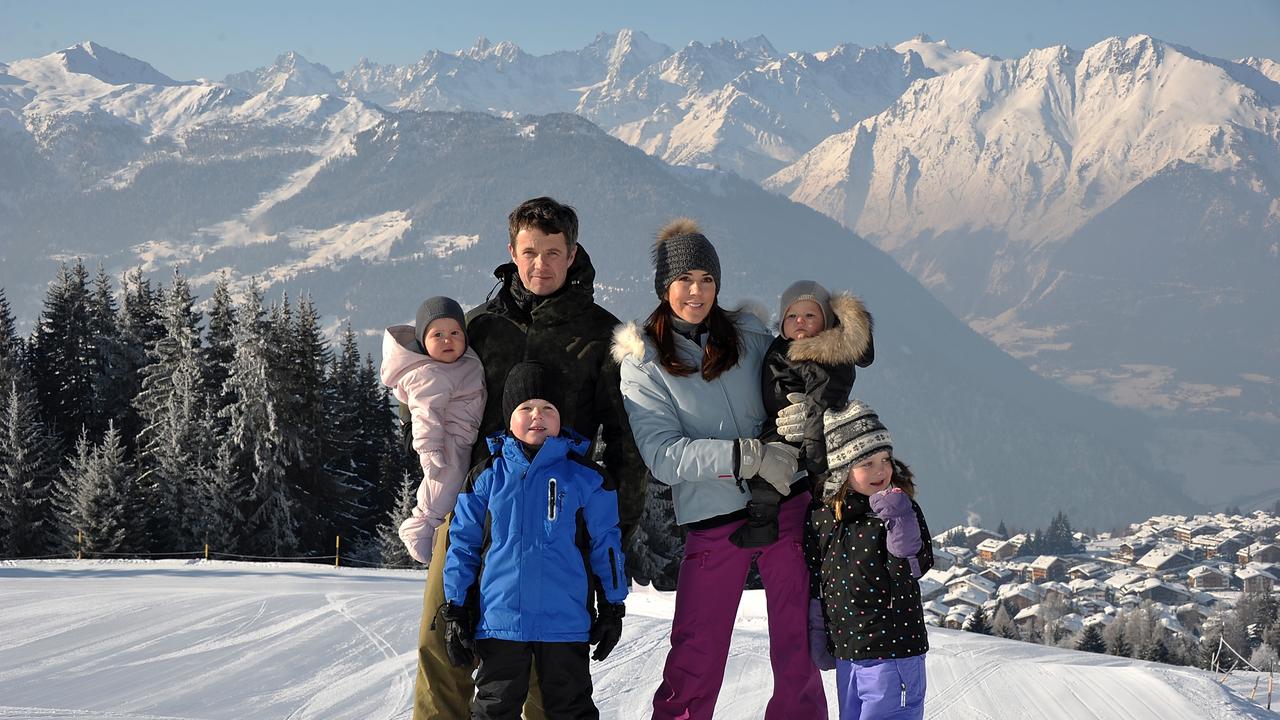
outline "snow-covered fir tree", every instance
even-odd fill
[[[191,509],[197,511],[191,526],[195,542],[207,545],[212,552],[231,553],[238,551],[242,544],[241,536],[244,523],[240,499],[248,487],[236,477],[237,469],[231,442],[222,442],[215,447],[210,464],[200,470],[193,496],[194,503]],[[213,437],[212,429],[217,425],[211,404],[207,404],[200,425],[209,439]]]
[[[304,297],[298,303],[296,312],[290,315],[286,304],[282,327],[278,328],[280,348],[280,382],[285,392],[281,393],[285,415],[291,419],[284,429],[286,451],[291,458],[285,474],[300,518],[299,534],[300,548],[321,548],[331,542],[340,529],[350,524],[351,506],[356,491],[337,480],[329,471],[329,459],[335,452],[333,405],[325,382],[332,355],[321,333],[318,311],[310,300]]]
[[[17,324],[4,290],[0,287],[0,380],[5,380],[21,361],[22,344],[17,332]]]
[[[82,433],[77,441],[75,453],[69,465],[63,469],[55,498],[67,533],[62,539],[64,550],[89,554],[120,553],[136,549],[136,544],[130,536],[138,521],[135,512],[135,498],[131,492],[130,468],[125,459],[119,431],[110,423],[100,445],[92,446],[86,431]]]
[[[34,393],[21,369],[15,368],[0,396],[0,557],[34,557],[53,552],[57,529],[52,510],[51,497],[61,458],[61,450],[54,436],[46,428],[39,416]]]
[[[137,387],[136,374],[129,359],[134,349],[127,346],[119,327],[118,309],[110,278],[100,263],[94,280],[89,303],[93,342],[96,354],[96,364],[94,377],[93,406],[95,411],[88,424],[92,436],[97,437],[104,430],[108,419],[114,419],[127,447],[131,447],[137,430],[136,416],[131,409],[132,396]]]
[[[224,270],[217,280],[211,298],[211,305],[208,313],[206,338],[201,355],[206,393],[213,401],[214,418],[219,418],[220,414],[234,399],[234,393],[226,389],[226,382],[235,353],[234,335],[235,329],[235,303],[230,290],[230,278]],[[219,420],[219,427],[225,428],[225,421]]]
[[[969,617],[965,624],[963,629],[969,632],[986,635],[993,635],[993,629],[985,610],[980,604]]]
[[[66,446],[73,444],[86,426],[92,427],[96,413],[94,406],[95,375],[98,366],[86,273],[82,263],[78,261],[72,268],[62,263],[55,280],[46,292],[43,309],[29,343],[25,361],[42,410],[51,427]]]
[[[356,381],[360,405],[358,409],[359,428],[353,453],[354,463],[367,489],[362,496],[363,511],[367,514],[358,524],[365,532],[372,533],[378,522],[394,505],[403,471],[421,472],[416,453],[407,453],[400,447],[395,413],[392,409],[389,389],[381,383],[377,367],[371,355],[366,354],[356,376]]]
[[[197,355],[199,344],[198,316],[187,280],[176,270],[160,310],[162,334],[147,351],[147,363],[142,370],[141,389],[133,402],[142,425],[138,437],[139,491],[148,510],[147,527],[153,550],[159,552],[189,550],[195,534],[193,511],[188,507],[193,501],[192,492],[209,456],[209,438],[202,435],[198,422],[203,407],[203,380]]]
[[[1006,604],[1002,602],[998,607],[993,617],[992,630],[992,634],[996,636],[1008,639],[1018,639],[1020,635],[1018,630],[1012,619],[1012,616]]]
[[[1075,645],[1075,649],[1086,652],[1103,653],[1106,651],[1106,644],[1101,631],[1097,624],[1089,624],[1082,632]]]
[[[163,329],[160,317],[160,306],[163,300],[163,290],[159,287],[153,287],[150,279],[143,275],[139,268],[126,273],[122,282],[123,289],[119,320],[121,340],[125,349],[123,354],[125,386],[122,394],[127,398],[127,406],[117,426],[122,430],[128,430],[124,441],[131,448],[143,424],[133,400],[141,390],[143,374],[149,362],[148,352],[163,335]]]
[[[335,481],[350,489],[351,495],[347,511],[350,517],[338,518],[339,533],[356,540],[357,528],[373,526],[376,522],[364,523],[365,518],[372,520],[373,515],[367,511],[371,503],[372,481],[378,473],[378,466],[365,467],[359,462],[367,453],[358,452],[359,445],[364,439],[361,411],[363,405],[361,389],[359,385],[360,358],[355,335],[348,322],[343,329],[339,351],[332,354],[325,381],[326,401],[328,409],[330,434],[326,459],[326,470]]]
[[[416,491],[421,479],[419,474],[412,472],[405,472],[402,476],[396,503],[384,520],[376,529],[376,536],[379,560],[384,565],[407,567],[416,564],[398,533],[399,525],[411,515],[416,503]]]
[[[683,531],[675,524],[674,509],[670,487],[655,480],[646,472],[646,499],[645,512],[626,550],[626,556],[629,574],[643,584],[652,584],[657,590],[674,590],[684,546]]]
[[[286,480],[286,466],[289,462],[278,397],[279,388],[270,364],[276,352],[268,346],[268,331],[260,288],[255,281],[250,284],[244,301],[238,309],[234,336],[235,352],[224,388],[234,394],[234,400],[222,412],[228,422],[227,443],[234,469],[233,477],[248,480],[247,492],[235,495],[242,498],[242,514],[245,520],[239,545],[248,554],[281,556],[293,554],[297,548],[297,518]]]

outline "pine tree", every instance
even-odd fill
[[[1001,520],[998,525],[997,532],[1001,537],[1007,539],[1009,536],[1009,532],[1003,520]]]
[[[279,382],[284,392],[280,393],[283,411],[290,421],[284,428],[284,444],[289,461],[286,471],[286,480],[301,521],[298,531],[301,548],[321,548],[330,544],[339,527],[339,518],[348,519],[351,515],[350,504],[356,495],[354,490],[339,483],[328,469],[329,459],[336,451],[333,427],[335,419],[330,412],[333,408],[327,394],[325,373],[333,357],[321,333],[318,313],[313,303],[305,297],[299,301],[296,313],[290,313],[286,300],[281,320],[284,324],[278,331],[281,350]]]
[[[383,523],[377,526],[377,536],[380,562],[385,565],[404,567],[414,566],[415,562],[398,534],[399,525],[411,515],[416,503],[416,490],[420,479],[416,473],[405,472],[402,477],[396,504]],[[438,559],[432,558],[433,563]]]
[[[198,511],[192,525],[193,541],[207,545],[212,553],[233,553],[241,549],[244,523],[244,518],[240,508],[242,498],[247,497],[248,491],[246,484],[238,481],[233,444],[228,441],[218,445],[208,466],[201,469],[193,493]],[[216,426],[211,406],[206,408],[201,426],[207,430]]]
[[[980,605],[975,610],[969,617],[963,629],[970,632],[986,635],[993,635],[993,629],[987,617],[985,609]]]
[[[236,321],[235,304],[230,291],[230,280],[225,272],[220,275],[212,294],[212,305],[208,315],[206,342],[202,354],[202,362],[206,393],[213,401],[213,409],[215,419],[234,399],[234,393],[225,390],[226,382],[235,354],[234,334]],[[226,429],[224,420],[219,422],[220,429]]]
[[[995,614],[992,629],[994,635],[1008,639],[1019,639],[1019,633],[1010,613],[1006,605],[1001,602]]]
[[[670,486],[658,482],[646,473],[647,486],[645,510],[625,553],[628,574],[642,584],[652,584],[655,589],[667,591],[675,589],[680,561],[683,555],[684,540],[682,530],[676,525]]]
[[[1107,648],[1101,632],[1097,624],[1092,624],[1085,627],[1076,644],[1076,649],[1081,651],[1097,653],[1104,653]]]
[[[1068,554],[1076,551],[1074,533],[1065,513],[1058,511],[1052,520],[1042,539],[1043,544],[1040,554]]]
[[[1124,632],[1120,631],[1115,633],[1107,644],[1106,649],[1107,654],[1119,657],[1132,657],[1132,649],[1125,637]]]
[[[22,345],[17,333],[17,324],[4,290],[0,286],[0,380],[11,378],[11,372],[20,364]]]
[[[142,371],[141,390],[133,401],[142,425],[138,438],[140,474],[139,491],[149,511],[147,529],[154,551],[183,551],[191,545],[195,531],[193,524],[198,513],[188,507],[193,499],[190,492],[208,459],[207,445],[210,438],[202,436],[197,423],[203,406],[202,381],[197,353],[199,348],[198,314],[194,310],[194,301],[185,278],[175,270],[172,283],[160,311],[162,334],[147,351],[147,362]]]
[[[89,303],[89,308],[95,353],[93,400],[94,412],[88,423],[91,437],[99,437],[104,430],[109,419],[114,419],[126,446],[131,448],[138,424],[131,408],[132,393],[136,392],[136,376],[130,363],[131,349],[127,346],[119,325],[118,309],[109,278],[101,265],[99,265]]]
[[[57,277],[46,293],[43,309],[26,353],[26,365],[34,386],[40,406],[50,427],[64,444],[71,445],[95,415],[93,407],[97,356],[89,304],[87,277],[83,264],[78,261],[73,268],[61,265]]]
[[[119,432],[110,423],[101,444],[95,447],[89,442],[87,432],[82,432],[77,442],[75,455],[70,464],[63,472],[58,497],[65,525],[83,533],[83,543],[77,544],[76,538],[69,535],[64,541],[66,550],[82,549],[85,553],[120,553],[130,549],[130,535],[132,520],[129,469],[124,457]]]
[[[120,336],[125,349],[123,353],[123,374],[124,380],[121,393],[126,402],[126,409],[117,425],[125,434],[126,442],[132,447],[143,425],[143,419],[139,416],[134,400],[141,390],[141,384],[150,361],[148,353],[163,336],[164,330],[159,309],[164,300],[161,288],[153,288],[150,280],[143,275],[139,268],[124,275],[122,302],[119,314]]]
[[[54,552],[56,526],[52,515],[51,496],[58,474],[61,451],[55,439],[40,420],[34,395],[20,370],[15,370],[16,375],[11,377],[0,400],[0,557],[32,557]]]
[[[358,433],[352,455],[355,468],[367,489],[361,491],[360,508],[353,511],[366,513],[355,529],[356,533],[370,538],[375,534],[377,523],[391,510],[396,500],[401,477],[407,471],[416,474],[422,472],[416,454],[406,453],[400,444],[396,415],[392,408],[388,389],[382,385],[377,368],[371,356],[366,355],[356,376],[356,381],[360,400]]]
[[[1138,650],[1138,658],[1147,661],[1163,663],[1168,663],[1170,659],[1170,655],[1163,637],[1159,634],[1151,636],[1147,642]]]
[[[235,353],[224,389],[233,392],[236,399],[222,412],[228,421],[228,444],[236,476],[250,479],[252,484],[242,506],[242,513],[246,521],[241,546],[246,552],[257,555],[286,556],[295,552],[297,520],[284,473],[288,462],[277,394],[278,388],[269,363],[275,353],[270,350],[260,291],[255,283],[251,284],[245,301],[239,309],[235,333]]]

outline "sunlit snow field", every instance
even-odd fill
[[[410,717],[423,572],[336,568],[314,565],[187,561],[0,561],[0,718],[73,718],[77,720],[350,718],[372,720]],[[1223,686],[1208,672],[1050,648],[932,628],[926,718],[1003,718],[1084,719],[1263,718],[1275,716],[1247,699],[1256,677],[1232,676]],[[674,595],[640,588],[629,599],[623,639],[608,661],[593,664],[596,700],[603,718],[647,718],[666,652]],[[752,591],[744,597],[716,716],[735,720],[761,717],[771,689],[763,593]],[[835,718],[834,673],[825,673],[829,703]]]

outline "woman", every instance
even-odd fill
[[[670,650],[654,702],[654,718],[711,718],[722,681],[738,603],[753,558],[766,589],[774,693],[766,710],[766,720],[828,717],[820,675],[809,655],[807,637],[808,572],[803,555],[803,527],[809,491],[791,492],[799,451],[783,443],[757,440],[765,417],[760,384],[763,357],[773,338],[760,320],[747,313],[724,311],[716,300],[722,286],[719,258],[713,246],[693,221],[681,219],[661,230],[654,249],[655,287],[660,303],[643,325],[625,324],[615,333],[614,352],[621,368],[622,394],[636,443],[654,478],[672,486],[676,521],[687,529],[685,554],[679,576]],[[760,547],[742,548],[730,538],[745,522],[751,480],[767,482],[788,497],[778,512],[778,540]]]

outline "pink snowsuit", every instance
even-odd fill
[[[439,362],[425,354],[415,336],[415,326],[398,325],[387,328],[383,338],[381,378],[400,403],[408,406],[412,419],[413,446],[420,458],[424,477],[416,492],[416,507],[399,528],[399,535],[413,559],[430,565],[434,531],[452,510],[468,470],[471,450],[477,436],[486,402],[483,365],[469,345],[461,357],[452,363]]]

